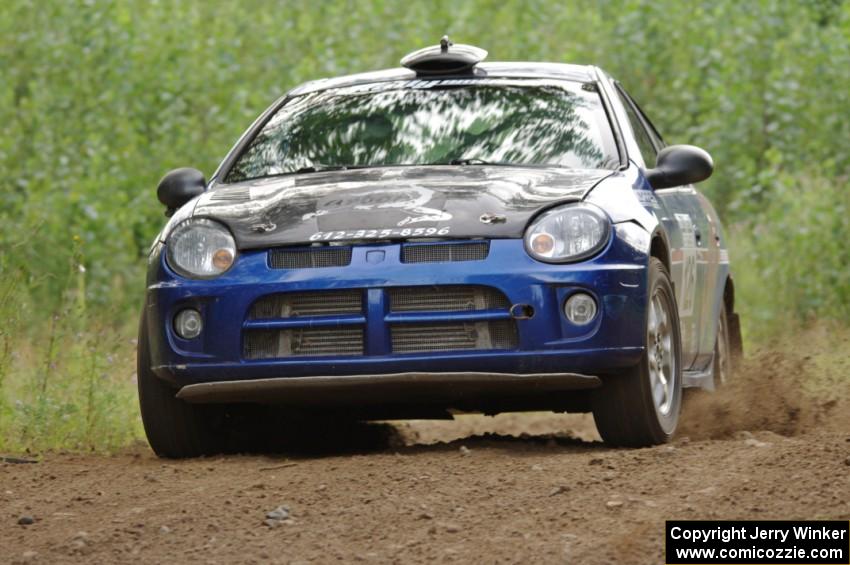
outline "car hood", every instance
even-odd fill
[[[193,215],[218,219],[230,227],[240,249],[259,248],[319,241],[345,241],[430,238],[520,238],[531,216],[552,204],[581,200],[592,187],[613,171],[471,165],[467,166],[404,166],[321,172],[277,177],[219,186],[198,198]]]

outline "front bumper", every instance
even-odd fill
[[[269,267],[267,250],[243,252],[230,272],[214,280],[187,280],[170,271],[161,245],[151,255],[145,312],[152,367],[157,375],[179,387],[201,383],[263,379],[419,373],[506,373],[519,375],[575,373],[597,375],[635,365],[643,352],[646,303],[646,253],[631,246],[616,232],[606,248],[593,259],[574,264],[557,265],[541,263],[527,256],[521,240],[492,240],[486,260],[414,264],[400,262],[401,243],[353,246],[350,266],[278,270]],[[392,317],[383,304],[383,293],[392,287],[438,286],[475,285],[494,288],[503,293],[511,305],[530,305],[535,313],[530,319],[516,319],[517,343],[513,349],[458,351],[398,354],[373,344],[386,341]],[[364,315],[366,352],[355,356],[308,356],[254,360],[244,358],[243,335],[251,325],[247,315],[255,301],[273,293],[339,290],[362,289],[366,298]],[[595,296],[599,311],[593,322],[581,328],[568,322],[563,313],[563,302],[573,293],[580,290]],[[175,314],[187,306],[201,311],[205,330],[196,340],[180,340],[171,326]],[[376,250],[382,261],[374,262]]]

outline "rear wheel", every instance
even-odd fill
[[[602,439],[609,444],[627,446],[647,446],[667,442],[673,435],[678,424],[682,395],[681,341],[678,313],[669,274],[663,264],[657,258],[650,258],[648,279],[649,297],[645,329],[646,349],[639,364],[626,374],[605,378],[602,387],[594,391],[592,401],[593,416]]]
[[[176,390],[154,374],[151,368],[148,341],[145,320],[143,316],[140,326],[137,354],[137,377],[140,406],[143,424],[149,444],[155,453],[161,457],[179,458],[192,457],[217,453],[225,450],[227,434],[223,433],[226,414],[223,407],[212,405],[193,405],[176,398]]]
[[[728,317],[725,304],[722,304],[718,323],[718,329],[715,348],[713,373],[714,371],[714,383],[716,388],[723,387],[729,383],[734,367]]]

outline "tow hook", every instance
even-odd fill
[[[510,314],[513,319],[518,320],[523,320],[532,318],[534,314],[534,309],[531,305],[527,304],[513,304],[510,309]]]

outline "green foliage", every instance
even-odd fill
[[[814,172],[811,176],[779,174],[770,187],[772,196],[756,220],[738,224],[732,231],[732,261],[735,272],[737,293],[736,300],[751,337],[764,338],[824,319],[846,323],[850,318],[850,198],[846,178],[825,178]]]
[[[28,451],[32,449],[107,449],[124,445],[139,435],[140,427],[133,385],[133,356],[132,323],[105,325],[101,322],[103,308],[89,309],[86,302],[86,273],[80,262],[80,238],[73,238],[70,260],[63,272],[56,274],[61,279],[59,300],[54,309],[43,309],[39,304],[31,304],[22,270],[9,269],[7,254],[0,255],[0,265],[4,275],[0,283],[0,420],[0,450]],[[29,323],[35,326],[31,332],[24,331]],[[22,338],[28,333],[34,336],[29,340]]]
[[[487,47],[491,60],[543,60],[598,64],[617,77],[644,107],[669,142],[701,144],[716,158],[717,174],[704,188],[733,229],[734,265],[748,336],[763,336],[793,320],[823,317],[846,321],[850,302],[846,182],[850,158],[842,143],[850,137],[850,5],[839,0],[786,1],[596,0],[488,0],[413,2],[397,0],[294,2],[215,2],[116,0],[52,2],[5,0],[0,15],[0,225],[0,445],[106,447],[138,434],[138,418],[132,406],[132,337],[141,296],[145,253],[164,218],[153,193],[157,180],[170,168],[193,165],[211,174],[228,147],[263,109],[289,88],[305,80],[396,65],[401,55],[449,33],[455,40]]]

